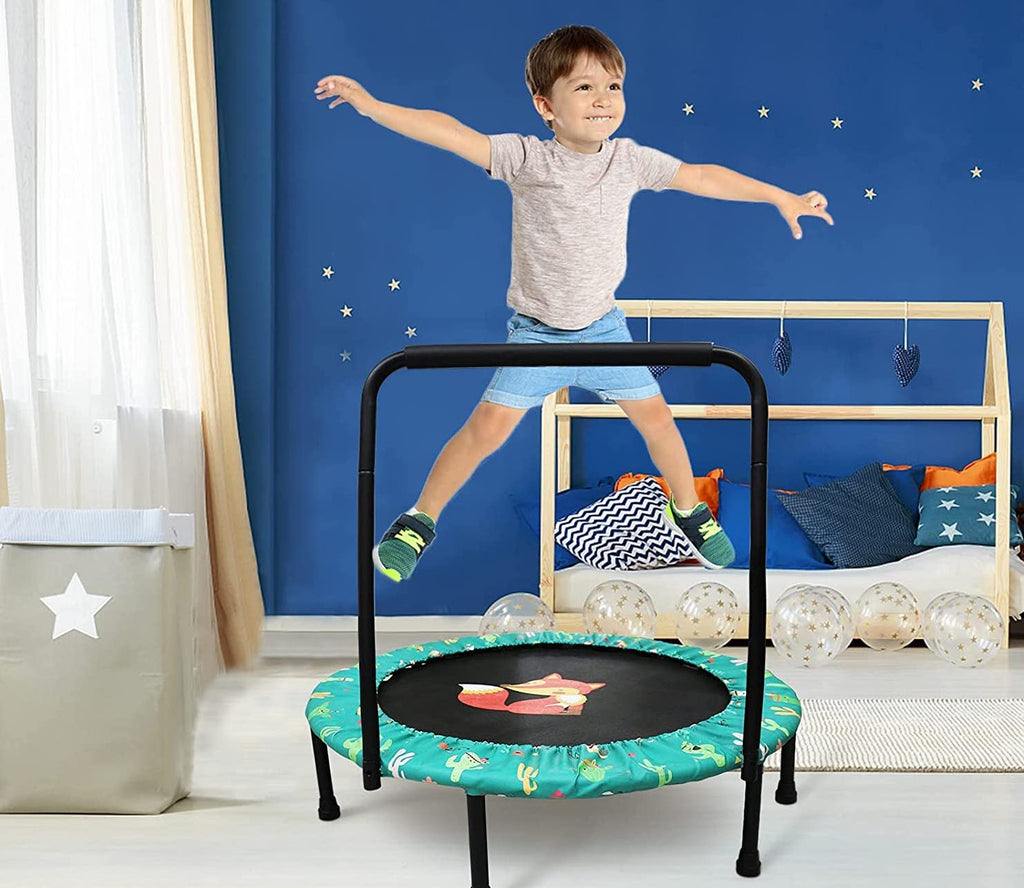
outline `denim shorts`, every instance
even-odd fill
[[[660,387],[647,366],[628,366],[606,367],[588,366],[584,367],[502,367],[496,371],[482,397],[485,401],[516,408],[529,408],[540,405],[546,396],[566,386],[575,386],[589,390],[607,402],[644,399],[660,395]],[[508,343],[632,342],[623,311],[616,307],[590,325],[580,330],[566,330],[549,326],[533,318],[514,313],[508,322]]]

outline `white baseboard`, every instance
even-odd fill
[[[358,653],[357,632],[357,618],[353,616],[267,616],[264,623],[262,656],[266,658],[356,658]],[[481,616],[404,616],[400,617],[377,617],[375,621],[377,651],[383,652],[408,645],[439,639],[478,634]]]

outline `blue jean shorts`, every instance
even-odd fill
[[[661,389],[647,366],[588,367],[502,367],[496,371],[482,397],[483,401],[524,409],[540,405],[546,396],[566,386],[575,386],[589,390],[608,402],[645,399],[659,395]],[[514,313],[508,322],[508,343],[632,342],[623,311],[616,307],[590,325],[580,330],[566,330],[549,326],[533,318]]]

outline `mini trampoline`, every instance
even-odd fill
[[[795,803],[794,746],[802,708],[793,689],[765,670],[765,532],[767,401],[763,380],[748,358],[710,343],[617,343],[613,344],[416,346],[385,358],[369,375],[362,393],[358,497],[359,665],[336,673],[317,685],[306,707],[320,793],[319,817],[331,821],[340,815],[331,780],[328,747],[362,768],[365,789],[379,789],[382,775],[455,787],[467,794],[472,888],[489,888],[484,800],[487,795],[555,799],[591,798],[694,781],[739,768],[746,785],[742,842],[735,869],[741,876],[759,875],[758,833],[764,757],[782,749],[778,803]],[[398,368],[654,364],[706,366],[715,363],[731,366],[745,377],[751,392],[751,520],[749,642],[747,663],[726,653],[648,639],[560,632],[475,636],[414,645],[376,656],[374,631],[373,488],[377,393],[383,380]]]

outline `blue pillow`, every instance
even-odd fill
[[[913,514],[917,514],[920,489],[925,477],[926,465],[922,464],[912,466],[907,469],[893,469],[885,470],[885,475],[890,481],[901,500]],[[804,472],[805,483],[809,486],[817,486],[837,480],[844,476]]]
[[[899,560],[922,550],[914,543],[917,527],[916,519],[901,500],[880,464],[874,461],[846,477],[790,495],[779,494],[779,499],[809,537],[837,568],[847,568],[871,566]]]
[[[560,520],[595,502],[613,492],[614,481],[610,476],[599,480],[595,486],[582,488],[570,488],[555,495],[555,521]],[[514,509],[519,518],[532,533],[534,538],[539,540],[540,532],[539,496],[526,499],[513,499]],[[567,550],[556,544],[554,566],[556,570],[576,564],[579,560]]]
[[[919,523],[915,543],[925,546],[935,546],[957,544],[995,545],[995,484],[973,486],[958,486],[927,489],[921,492]],[[1016,546],[1022,542],[1022,535],[1014,516],[1018,492],[1016,487],[1010,486],[1010,546]]]
[[[781,504],[774,491],[769,491],[766,510],[767,530],[766,568],[826,569],[831,567],[821,552]],[[750,486],[719,479],[719,521],[732,542],[736,553],[736,559],[729,567],[749,568],[750,546]]]

